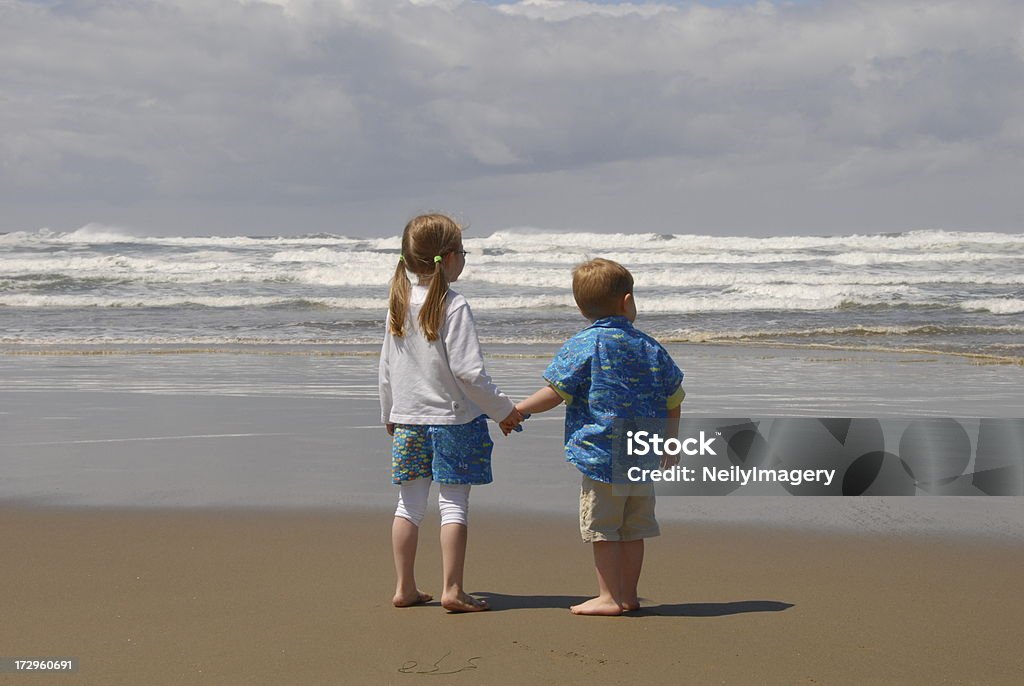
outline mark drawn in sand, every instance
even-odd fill
[[[481,659],[481,656],[475,656],[466,659],[465,665],[458,669],[442,671],[440,665],[451,653],[450,649],[429,668],[422,669],[418,669],[419,664],[416,660],[411,660],[404,663],[397,671],[404,674],[429,675],[448,675],[479,668],[473,661]]]

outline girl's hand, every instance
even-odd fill
[[[498,424],[505,436],[507,436],[525,419],[518,409],[514,408],[510,414]]]
[[[390,436],[394,436],[395,424],[393,423],[386,423],[385,426],[387,432]]]

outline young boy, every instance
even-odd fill
[[[633,277],[625,267],[611,260],[595,259],[578,266],[573,272],[573,292],[577,306],[592,325],[567,340],[543,375],[549,384],[516,406],[523,415],[547,411],[565,401],[565,457],[583,473],[580,500],[580,528],[584,542],[592,543],[600,595],[570,609],[576,615],[616,615],[639,608],[637,587],[644,556],[644,538],[659,536],[660,530],[654,515],[654,497],[651,483],[612,486],[612,447],[615,419],[679,417],[684,392],[681,386],[683,375],[664,348],[652,338],[633,327],[637,312],[633,296]]]

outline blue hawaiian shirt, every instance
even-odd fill
[[[612,473],[612,446],[615,438],[613,421],[617,419],[664,417],[667,410],[679,406],[684,396],[682,386],[683,374],[667,352],[656,340],[635,328],[625,316],[613,316],[598,320],[568,340],[562,347],[544,373],[544,378],[566,403],[565,426],[565,444],[566,460],[573,463],[585,476],[610,484]]]

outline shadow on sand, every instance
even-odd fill
[[[638,611],[627,613],[631,617],[664,616],[673,617],[714,617],[748,613],[779,612],[791,608],[794,604],[777,601],[759,600],[749,600],[721,603],[700,603],[664,604],[644,606]],[[492,611],[499,611],[525,609],[567,609],[571,606],[588,600],[590,596],[548,595],[511,595],[484,591],[473,594],[487,600]]]
[[[513,595],[481,591],[472,594],[488,601],[492,611],[527,609],[567,609],[571,606],[584,602],[589,596],[550,595]]]
[[[794,604],[777,601],[757,600],[748,600],[722,603],[701,603],[663,604],[644,607],[629,615],[638,617],[647,616],[695,617],[715,617],[747,613],[778,612],[791,608]]]

